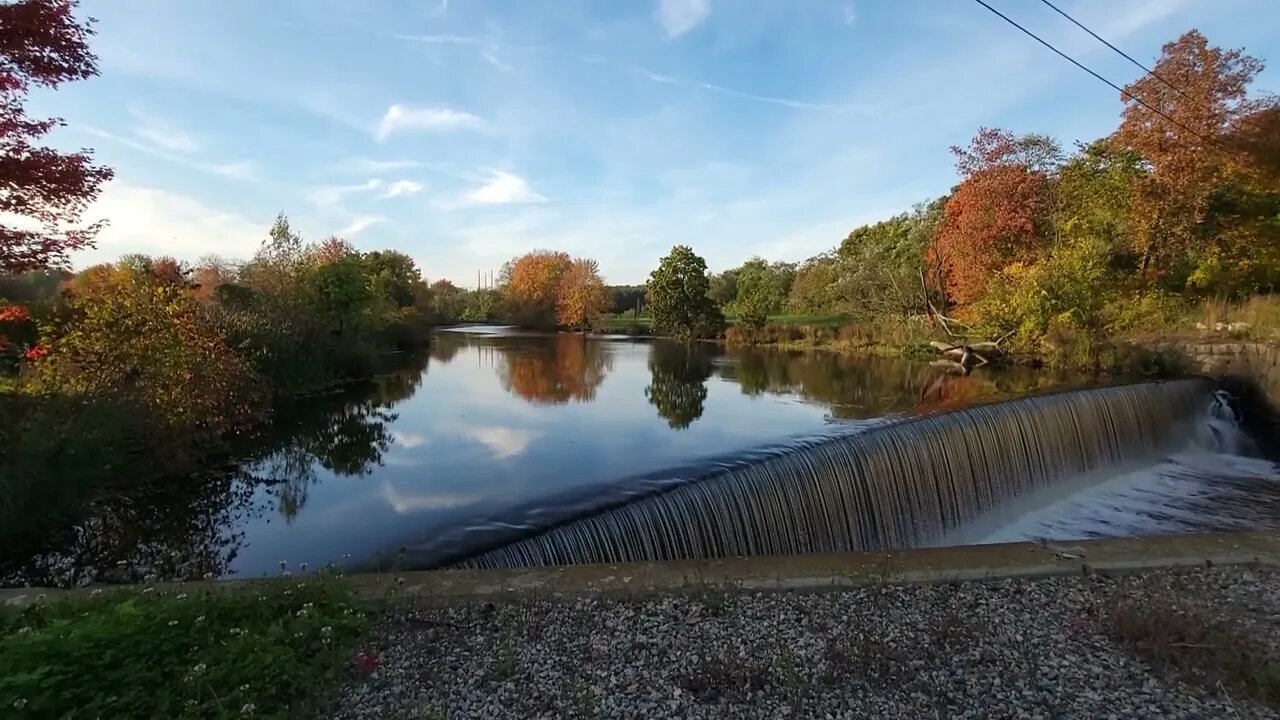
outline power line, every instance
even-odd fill
[[[1073,58],[996,9],[983,0],[973,0],[988,10],[1066,60],[1150,111],[1197,137],[1203,142],[1210,145],[1214,144],[1213,140],[1205,136],[1147,103],[1140,98],[1129,92]]]
[[[1041,2],[1106,46],[1117,53],[1142,70],[1184,97],[1189,97],[1184,91],[1163,77],[1105,39],[1048,0],[1041,0]]]

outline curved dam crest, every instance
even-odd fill
[[[411,566],[512,567],[813,553],[944,544],[969,532],[969,542],[983,539],[982,520],[1013,500],[1045,494],[1107,472],[1131,474],[1187,447],[1207,444],[1233,451],[1244,437],[1212,380],[1188,379],[1055,393],[914,418],[798,442],[788,448],[752,452],[733,460],[660,473],[616,486],[589,499],[570,498],[438,536],[406,551]]]

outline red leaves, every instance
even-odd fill
[[[33,144],[61,122],[57,119],[33,120],[25,116],[25,94],[31,86],[57,87],[60,83],[91,77],[97,73],[96,62],[86,43],[92,32],[91,25],[78,23],[71,11],[77,6],[73,0],[22,0],[0,4],[0,211],[26,217],[28,222],[17,227],[0,226],[0,272],[17,272],[65,262],[69,252],[88,246],[102,223],[68,229],[79,222],[81,213],[97,197],[101,185],[112,177],[111,169],[92,165],[90,152],[63,153]]]
[[[28,349],[23,356],[28,362],[35,362],[48,355],[50,351],[48,347],[42,344],[38,344]]]
[[[0,306],[0,322],[24,322],[30,320],[30,312],[26,307],[14,305],[15,306]]]
[[[355,655],[353,662],[353,667],[357,672],[366,674],[374,672],[379,666],[380,659],[377,653],[373,651],[361,651]]]
[[[932,262],[943,267],[948,296],[960,304],[970,303],[980,297],[992,273],[1012,262],[1033,260],[1041,251],[1040,235],[1048,223],[1050,174],[1059,155],[1056,143],[1041,135],[1016,136],[1006,131],[982,128],[968,149],[954,148],[958,169],[965,178],[945,205],[945,216],[930,253]]]

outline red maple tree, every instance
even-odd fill
[[[102,222],[80,226],[80,215],[98,195],[102,184],[113,176],[111,169],[93,164],[90,150],[65,154],[37,143],[54,128],[65,124],[60,118],[32,119],[26,113],[25,100],[32,87],[55,88],[64,83],[97,75],[96,59],[86,43],[93,32],[91,19],[81,23],[74,15],[76,0],[20,0],[0,3],[0,212],[21,218],[17,223],[0,222],[0,272],[17,272],[66,263],[68,252],[90,246]]]
[[[968,148],[953,147],[957,168],[963,179],[945,205],[945,216],[930,251],[930,261],[942,270],[948,296],[962,306],[977,299],[996,270],[1016,261],[1030,261],[1043,250],[1041,241],[1051,209],[1048,194],[1053,169],[1060,156],[1059,148],[1052,139],[1037,135],[1016,136],[1007,131],[982,127]]]

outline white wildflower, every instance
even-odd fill
[[[148,594],[153,592],[155,588],[153,587],[147,587],[142,590],[143,595],[144,594]]]
[[[200,675],[207,671],[207,665],[204,663],[199,663],[193,667],[192,672],[196,675]]]
[[[281,574],[284,579],[288,579],[292,577],[292,572],[287,570],[283,570]]]
[[[25,707],[28,701],[24,698],[18,698],[13,702],[13,707],[20,710]]]
[[[176,620],[171,620],[168,622],[168,626],[172,627],[178,625],[180,621]]]
[[[250,689],[250,685],[246,684],[244,684],[239,687],[239,691],[242,692],[246,692]]]
[[[176,597],[177,600],[184,600],[188,598],[188,594],[186,593],[179,593]]]
[[[241,709],[241,715],[252,715],[256,709],[254,703],[246,703]]]

